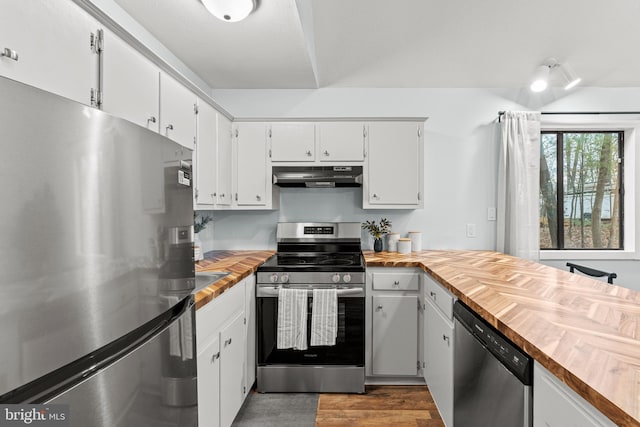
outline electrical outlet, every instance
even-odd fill
[[[473,238],[477,237],[476,230],[476,224],[468,223],[470,224],[466,224],[466,236],[469,238]]]
[[[496,221],[497,213],[497,211],[495,207],[489,207],[487,211],[487,219],[490,221]]]

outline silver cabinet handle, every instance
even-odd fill
[[[217,354],[212,355],[211,362],[212,363],[216,362],[214,361],[220,358],[220,352],[215,353]]]
[[[220,195],[221,198],[224,198],[225,196],[224,192],[223,194],[222,192]]]
[[[312,156],[312,154],[311,150],[307,150],[306,152],[307,156]]]
[[[260,195],[256,195],[256,199],[257,201],[261,201],[261,196]]]
[[[167,126],[166,127],[167,133],[169,130],[173,130],[174,128],[172,124],[170,124]]]
[[[150,116],[147,120],[147,124],[152,123],[156,123],[156,117],[154,116]]]
[[[375,193],[373,193],[372,198],[377,199],[379,199],[379,196]]]
[[[397,286],[401,283],[397,280],[396,280],[393,282],[394,286]]]
[[[330,154],[326,149],[323,154],[326,156],[329,156]]]
[[[382,305],[378,305],[376,308],[377,312],[378,311],[383,309],[383,306]]]
[[[430,294],[431,298],[435,301],[436,300],[436,296],[437,296],[435,292],[431,291],[430,290]]]
[[[443,334],[443,339],[447,344],[448,347],[450,344],[450,338],[447,336]]]
[[[227,339],[229,340],[225,340],[224,345],[225,347],[231,344],[232,342],[232,338]]]
[[[19,56],[17,52],[15,50],[8,48],[4,48],[0,54],[0,56],[16,61],[18,61]]]

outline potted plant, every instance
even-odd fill
[[[198,233],[206,228],[206,226],[211,220],[212,222],[213,217],[208,215],[201,215],[198,222],[198,213],[194,211],[194,260],[198,261],[203,259],[203,255],[202,246]]]
[[[382,237],[390,232],[392,224],[388,219],[382,218],[378,224],[375,220],[373,221],[366,221],[362,224],[362,228],[368,231],[374,239],[374,251],[378,252],[382,251]]]

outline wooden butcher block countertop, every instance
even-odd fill
[[[195,266],[196,272],[205,272],[209,271],[224,272],[229,272],[230,274],[216,282],[212,285],[197,292],[195,296],[196,309],[199,309],[231,287],[255,272],[258,267],[273,255],[276,252],[272,250],[227,250],[223,251],[212,251],[205,254],[205,259],[197,262]]]
[[[623,287],[609,285],[603,282],[522,259],[491,251],[424,251],[408,254],[364,252],[368,267],[418,267],[429,274],[541,364],[618,425],[640,425],[640,293]]]

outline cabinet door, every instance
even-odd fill
[[[275,123],[271,125],[269,133],[270,138],[271,158],[272,162],[305,161],[311,161],[315,160],[315,125],[312,123]]]
[[[176,142],[187,148],[194,149],[194,142],[196,130],[195,110],[196,96],[190,91],[168,75],[160,73],[160,132]]]
[[[372,348],[372,375],[417,375],[418,349],[418,333],[417,329],[418,315],[418,296],[401,296],[373,295]]]
[[[364,123],[337,122],[324,122],[318,124],[318,133],[320,152],[320,161],[332,162],[335,161],[364,161],[365,139],[366,134]]]
[[[370,205],[419,205],[419,167],[421,163],[420,154],[420,137],[419,133],[420,125],[414,122],[382,122],[369,124],[368,147],[368,194],[364,195]]]
[[[0,56],[0,75],[43,89],[85,104],[90,105],[91,88],[97,88],[98,78],[98,55],[93,53],[89,42],[91,33],[95,33],[99,27],[96,21],[72,2],[43,0],[3,0],[0,16],[0,52],[10,48],[17,53],[17,60],[4,56]]]
[[[255,381],[256,377],[256,294],[256,278],[254,274],[245,279],[245,313],[246,323],[245,328],[246,358],[245,391],[245,398]]]
[[[228,118],[217,112],[218,123],[217,152],[217,164],[216,162],[217,178],[216,204],[220,206],[231,206],[232,202],[232,167],[233,163],[232,154],[232,128],[231,122]]]
[[[239,206],[266,206],[267,175],[266,170],[266,140],[265,136],[266,128],[264,124],[260,123],[242,123],[237,128],[238,132],[236,141],[237,157],[236,180],[237,178],[236,203]]]
[[[244,397],[244,368],[245,364],[244,345],[244,313],[242,312],[235,317],[231,319],[227,326],[222,329],[220,335],[221,346],[220,371],[220,388],[222,391],[220,398],[220,422],[221,426],[226,427],[231,425],[242,404]]]
[[[216,191],[216,147],[217,125],[217,113],[215,109],[204,102],[200,102],[197,118],[197,142],[194,154],[195,178],[196,189],[195,187],[196,208],[203,209],[212,208],[215,201],[214,195]]]
[[[217,333],[212,341],[205,345],[204,349],[198,351],[197,361],[198,379],[197,383],[198,401],[198,425],[203,426],[216,427],[220,425],[220,343]]]
[[[443,315],[427,300],[425,306],[425,339],[424,344],[425,366],[424,375],[427,384],[443,420],[447,426],[453,426],[453,324],[445,319]]]
[[[616,425],[594,407],[539,364],[534,362],[533,412],[533,427],[607,427]]]
[[[157,132],[159,128],[159,71],[155,65],[133,48],[110,32],[104,32],[102,110]]]

